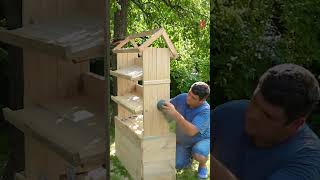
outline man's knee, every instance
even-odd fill
[[[210,141],[206,140],[203,140],[195,144],[192,148],[192,154],[196,154],[204,157],[207,158],[209,154],[210,150]]]

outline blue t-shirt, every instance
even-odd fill
[[[244,129],[245,111],[248,105],[249,101],[245,100],[236,100],[219,106],[210,114],[213,121],[213,145],[215,149],[212,153],[215,158],[219,161],[241,180],[320,180],[320,140],[306,124],[301,127],[295,136],[278,145],[268,148],[262,149],[255,146],[250,142],[248,136],[245,134]]]
[[[186,102],[187,98],[187,93],[184,93],[172,98],[170,102],[174,105],[177,111],[188,121],[195,125],[199,131],[196,135],[192,136],[187,135],[182,127],[180,127],[177,123],[176,130],[176,138],[178,143],[187,146],[191,146],[195,143],[201,140],[210,138],[210,105],[206,102],[205,102],[198,107],[194,108],[190,108],[187,104]]]

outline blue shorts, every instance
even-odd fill
[[[210,139],[203,139],[203,140],[196,142],[193,146],[187,147],[180,144],[176,144],[176,169],[182,169],[187,167],[191,165],[192,161],[192,154],[197,154],[201,155],[205,157],[208,157],[210,150]]]

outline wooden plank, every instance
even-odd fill
[[[158,32],[158,31],[162,31],[162,28],[160,28],[152,30],[139,33],[133,34],[129,36],[128,35],[128,39],[133,39],[142,37],[147,36],[153,35],[154,34]]]
[[[83,92],[87,95],[94,100],[97,105],[102,107],[103,110],[105,106],[105,99],[103,98],[105,95],[105,78],[102,76],[90,72],[86,72],[81,74],[81,78],[83,86]]]
[[[143,112],[144,116],[144,136],[155,136],[164,135],[169,132],[169,126],[162,113],[157,109],[156,105],[158,101],[162,99],[169,100],[170,92],[170,85],[168,79],[157,79],[168,76],[163,74],[170,74],[167,68],[163,73],[162,68],[167,66],[169,61],[167,56],[158,55],[166,50],[159,50],[156,48],[146,48],[143,54],[143,81],[144,79],[143,86],[143,102],[144,108]],[[164,66],[160,66],[161,63],[156,63],[163,61]]]
[[[144,136],[159,136],[164,135],[169,133],[169,127],[167,121],[163,115],[157,108],[156,106],[158,101],[162,99],[167,100],[169,100],[169,95],[170,97],[169,91],[168,93],[169,84],[161,84],[159,85],[144,85],[144,99],[143,103],[144,107],[143,111],[144,117]]]
[[[168,48],[157,48],[157,52],[156,56],[154,60],[156,61],[157,73],[157,78],[155,78],[159,80],[166,79],[170,79],[170,52]]]
[[[125,68],[119,69],[115,71],[110,71],[110,74],[117,77],[125,78],[129,80],[133,80],[135,81],[142,80],[142,72],[143,74],[142,68],[141,66],[133,65]]]
[[[163,179],[175,179],[175,165],[176,143],[176,135],[171,132],[168,136],[152,137],[145,137],[142,142],[143,158],[143,173],[145,179],[152,179],[158,180]],[[154,156],[155,153],[158,156]]]
[[[141,51],[137,48],[125,48],[123,49],[114,49],[113,52],[116,53],[138,53]]]
[[[141,67],[143,66],[143,61],[142,57],[139,57],[134,59],[134,64],[138,66],[142,66]]]
[[[161,28],[153,34],[152,35],[150,38],[141,45],[139,47],[140,53],[142,50],[143,52],[145,48],[149,46],[162,35],[163,31],[163,29]]]
[[[24,102],[28,104],[31,102],[41,102],[56,98],[57,94],[57,65],[56,57],[48,56],[48,55],[31,50],[24,50],[24,95],[29,102]]]
[[[155,80],[143,81],[143,84],[146,85],[151,85],[166,84],[170,84],[170,79],[163,79],[161,80]]]
[[[126,38],[120,42],[117,46],[113,48],[112,52],[115,53],[117,53],[114,51],[121,49],[122,47],[123,46],[129,42],[129,40],[130,39]]]
[[[119,96],[111,96],[111,99],[115,102],[122,106],[131,112],[135,114],[139,114],[142,113],[143,109],[143,102],[142,98],[134,94],[125,94],[127,95]]]
[[[168,35],[165,30],[164,30],[162,34],[162,36],[164,40],[169,48],[172,54],[173,58],[177,58],[178,56],[178,55],[174,46]]]
[[[143,163],[154,162],[169,160],[175,161],[176,141],[176,136],[174,133],[170,133],[164,136],[154,136],[144,137],[142,142],[143,162]],[[155,157],[154,154],[158,154]]]
[[[137,82],[126,79],[121,78],[117,78],[117,95],[119,96],[126,95],[126,94],[134,92],[136,83]],[[117,56],[117,69],[120,69],[125,68],[129,66],[134,65],[134,59],[139,55],[136,53],[118,53]],[[118,105],[118,116],[121,117],[125,117],[133,113],[129,111],[120,105]]]
[[[115,122],[115,136],[116,150],[116,154],[119,159],[126,169],[129,171],[130,175],[134,177],[134,179],[141,179],[142,177],[142,164],[141,143],[141,139],[124,124],[120,121],[116,119]]]
[[[143,97],[143,86],[138,84],[136,84],[135,87],[135,91],[138,96]]]
[[[132,39],[129,41],[132,43],[133,47],[138,48],[138,46],[134,40]]]

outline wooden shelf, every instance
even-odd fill
[[[87,162],[98,161],[102,163],[104,162],[105,145],[104,140],[105,132],[105,120],[103,111],[98,108],[88,97],[77,97],[67,100],[62,100],[43,105],[31,105],[20,110],[14,111],[8,108],[3,109],[4,115],[7,121],[14,125],[25,133],[33,135],[32,137],[45,144],[70,163],[77,166]]]
[[[62,57],[67,59],[80,60],[98,57],[103,57],[103,20],[95,17],[82,16],[80,15],[77,17],[72,17],[65,19],[58,19],[49,23],[43,24],[26,25],[24,27],[12,30],[0,30],[0,41],[23,48],[32,48],[55,56]]]
[[[143,110],[143,99],[139,96],[133,93],[131,94],[127,94],[123,96],[111,96],[111,99],[115,102],[122,106],[131,112],[135,114],[141,114]]]
[[[124,68],[113,71],[110,71],[110,74],[114,76],[119,77],[125,78],[131,80],[142,80],[143,72],[143,70],[141,66],[133,65],[125,68]]]

